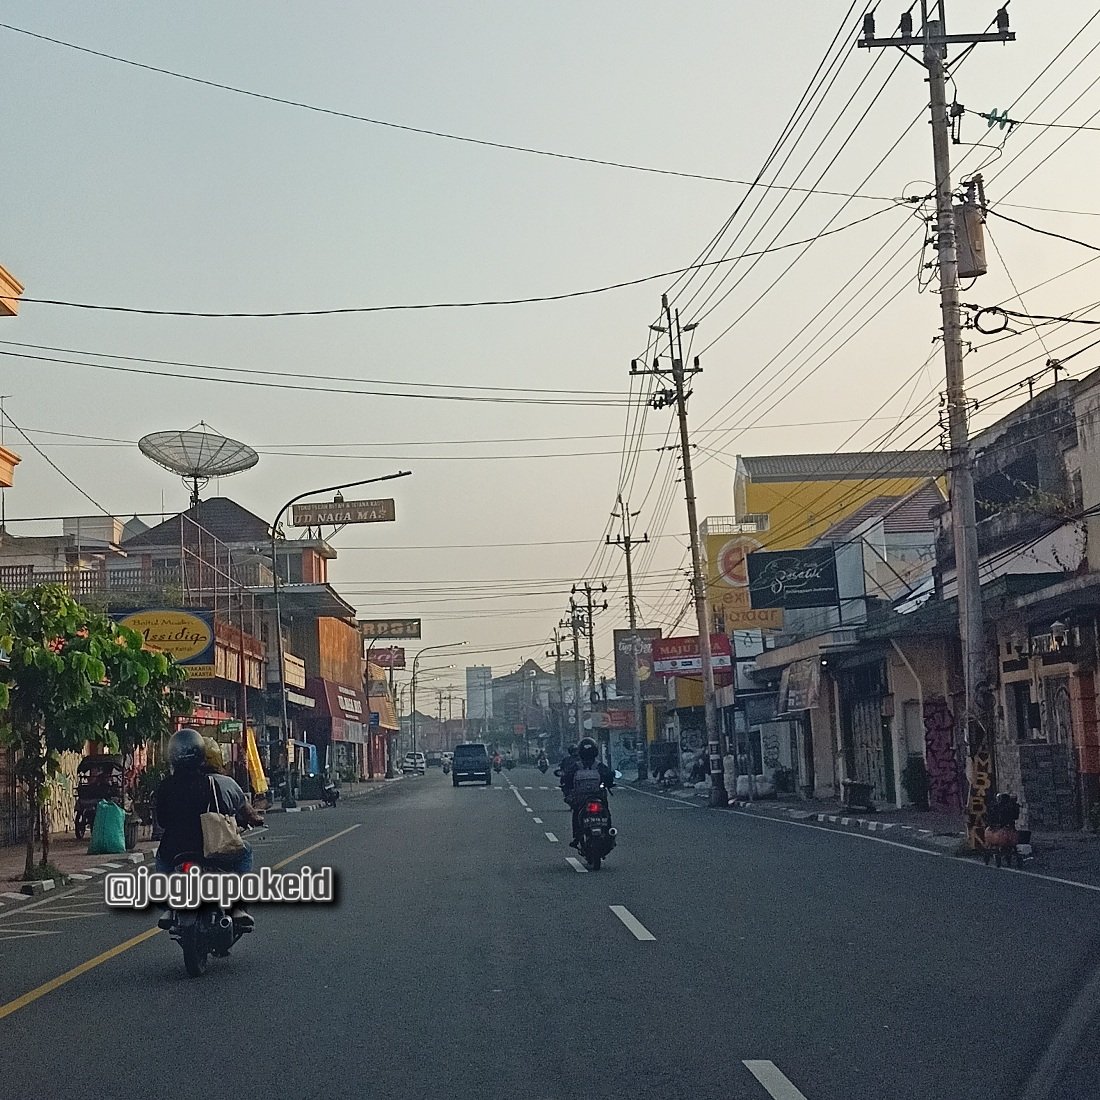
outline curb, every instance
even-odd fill
[[[963,834],[953,835],[936,835],[933,831],[906,824],[803,810],[791,807],[760,808],[760,803],[734,798],[727,805],[743,810],[752,810],[773,818],[787,817],[802,821],[812,821],[839,829],[889,835],[898,842],[917,848],[932,848],[938,850],[954,850],[964,838]]]
[[[124,870],[130,867],[150,862],[154,859],[154,852],[150,849],[111,855],[108,862],[98,865],[86,866],[77,871],[63,872],[59,882],[53,879],[12,882],[13,891],[0,892],[0,908],[19,902],[41,897],[59,886],[76,885],[91,881],[111,871]]]

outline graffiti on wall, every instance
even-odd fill
[[[944,697],[938,696],[924,700],[923,717],[925,732],[925,758],[929,781],[929,802],[932,807],[948,810],[957,810],[960,805],[960,776],[954,736],[954,717]]]
[[[778,769],[782,766],[780,754],[780,743],[778,735],[771,729],[765,729],[762,733],[762,741],[763,761],[765,768]]]

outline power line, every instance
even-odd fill
[[[763,185],[728,177],[661,168],[543,149],[531,146],[502,142],[386,120],[256,91],[227,83],[211,80],[108,53],[6,23],[0,23],[0,28],[89,55],[145,71],[263,101],[370,125],[489,148],[652,174],[745,186],[766,186],[781,190],[806,190],[798,187],[777,184]],[[875,201],[892,201],[882,196],[862,194],[853,195],[843,192],[824,190],[818,193],[835,197],[849,197]]]
[[[715,260],[595,287],[546,295],[514,298],[391,304],[294,310],[248,311],[209,311],[165,309],[21,296],[17,299],[0,296],[0,300],[76,309],[153,316],[231,319],[261,319],[326,316],[509,306],[556,302],[600,295],[699,269],[737,262],[741,259],[807,245],[863,224],[904,204],[906,200],[892,199],[889,205],[845,224],[816,234],[810,238],[788,242],[756,252],[746,252],[735,258]]]

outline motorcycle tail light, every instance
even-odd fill
[[[199,864],[192,862],[184,862],[181,866],[182,873],[187,874],[193,869],[199,869]]]
[[[597,802],[589,802],[586,808],[586,812],[595,814],[602,813],[603,807],[601,803]]]

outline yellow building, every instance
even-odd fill
[[[755,551],[803,548],[876,500],[903,498],[925,486],[932,477],[943,481],[946,456],[941,450],[866,452],[749,457],[738,456],[734,482],[734,516],[707,518],[702,530],[711,623],[729,630],[775,630],[783,628],[783,611],[750,609],[746,556]]]

